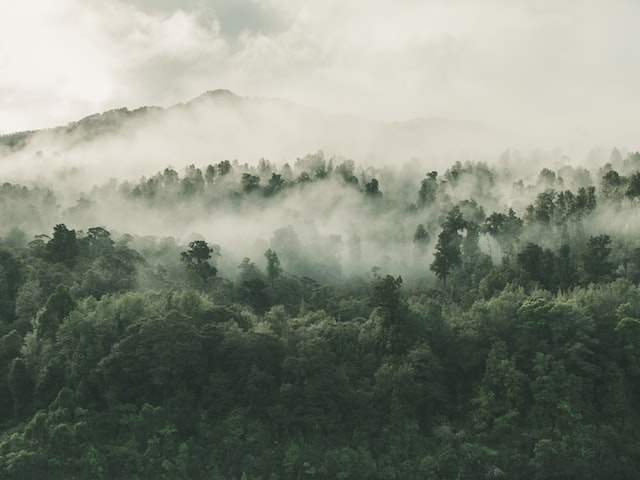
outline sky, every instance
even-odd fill
[[[636,24],[640,14],[640,2],[632,0],[128,0],[22,0],[4,8],[0,20],[0,133],[60,125],[111,108],[151,105],[168,106],[189,100],[208,90],[224,88],[243,96],[282,98],[329,113],[350,114],[377,120],[393,121],[437,117],[474,121],[491,128],[527,133],[531,138],[567,142],[578,140],[638,149],[638,112],[640,108],[640,30]]]

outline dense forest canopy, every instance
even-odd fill
[[[320,478],[546,478],[638,478],[640,474],[640,356],[640,238],[639,234],[640,154],[615,151],[601,164],[584,169],[563,160],[519,167],[523,157],[507,151],[498,162],[458,161],[441,170],[414,163],[392,167],[360,166],[348,158],[315,153],[279,165],[263,158],[254,166],[229,159],[178,168],[169,165],[139,178],[121,178],[79,188],[73,175],[44,183],[0,184],[0,469],[10,478],[216,478],[233,479]]]

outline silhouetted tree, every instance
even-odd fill
[[[253,175],[249,173],[243,173],[241,179],[243,192],[250,193],[260,188],[260,177]]]
[[[613,265],[609,260],[611,239],[607,234],[602,234],[597,236],[591,236],[588,241],[587,246],[582,256],[582,262],[587,281],[591,281],[595,282],[612,273],[613,269]]]
[[[285,183],[280,174],[272,173],[271,177],[268,182],[268,184],[265,188],[265,193],[268,197],[276,194],[280,192],[283,188]]]
[[[196,282],[202,285],[206,285],[210,278],[214,277],[217,273],[217,268],[209,262],[213,255],[219,256],[219,246],[210,247],[206,241],[200,240],[189,242],[189,250],[180,253],[181,261],[184,262],[188,273]]]
[[[264,255],[267,261],[267,267],[266,271],[267,273],[267,277],[271,283],[283,272],[279,259],[276,252],[272,248],[265,251]]]
[[[435,171],[430,171],[426,176],[421,182],[420,187],[418,194],[418,206],[424,206],[432,204],[436,198],[438,187],[437,179],[438,173]]]
[[[225,160],[218,163],[217,166],[218,173],[220,176],[224,176],[232,172],[232,166],[231,163],[227,160]]]
[[[627,179],[619,175],[617,171],[613,170],[610,170],[602,176],[601,187],[603,197],[608,200],[617,201],[622,199]]]
[[[629,178],[625,191],[625,196],[631,200],[635,200],[640,198],[640,172],[636,171]]]
[[[53,263],[62,263],[72,268],[75,265],[78,254],[78,247],[75,230],[70,230],[63,224],[59,224],[54,227],[54,233],[52,238],[46,245],[46,251],[47,259]]]
[[[464,229],[466,224],[463,218],[459,207],[455,206],[449,213],[443,225],[443,229],[439,235],[436,245],[435,259],[429,268],[446,284],[446,280],[452,268],[461,264],[461,251],[462,235],[458,232]]]
[[[366,194],[372,197],[378,197],[382,195],[382,194],[379,189],[379,183],[377,179],[373,178],[368,182],[367,182],[365,186],[365,190]]]

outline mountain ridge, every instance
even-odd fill
[[[94,113],[63,125],[59,125],[38,129],[19,130],[11,133],[0,134],[0,144],[12,146],[18,145],[21,137],[30,136],[42,132],[65,132],[70,133],[82,127],[99,127],[110,129],[116,126],[116,122],[138,117],[150,113],[160,113],[183,107],[192,107],[206,101],[212,101],[220,106],[238,106],[243,103],[254,102],[263,102],[274,103],[303,110],[317,114],[347,120],[394,126],[409,126],[413,127],[432,126],[438,124],[454,124],[465,125],[472,128],[487,129],[482,124],[469,120],[462,120],[439,116],[431,117],[417,117],[406,120],[385,121],[368,119],[354,114],[342,114],[324,113],[317,109],[276,97],[261,97],[241,96],[228,89],[223,88],[206,91],[192,99],[166,107],[162,107],[154,105],[144,105],[131,109],[125,106]]]
[[[289,161],[301,155],[320,150],[353,158],[407,160],[432,155],[482,153],[490,145],[492,154],[505,149],[496,132],[472,121],[435,117],[421,117],[403,121],[386,121],[372,120],[353,115],[326,113],[317,109],[279,98],[240,96],[225,88],[207,91],[185,102],[166,107],[152,106],[141,106],[131,110],[127,106],[89,115],[66,125],[0,135],[0,156],[4,157],[17,153],[58,153],[71,150],[97,142],[119,141],[123,154],[133,161],[127,142],[135,140],[142,149],[161,143],[176,156],[182,157],[188,143],[200,152],[209,151],[210,155],[241,159],[251,162],[263,157]]]

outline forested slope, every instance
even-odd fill
[[[359,168],[350,160],[315,154],[279,168],[264,160],[254,167],[226,161],[178,172],[171,167],[145,178],[97,185],[72,198],[54,185],[0,185],[0,403],[0,469],[6,478],[168,478],[274,479],[279,478],[434,478],[631,479],[640,477],[640,238],[637,225],[640,190],[640,155],[615,152],[608,163],[593,170],[549,165],[530,177],[479,162],[457,163],[442,173],[431,171],[416,178],[412,170]],[[146,230],[129,230],[146,221]]]

